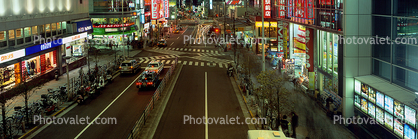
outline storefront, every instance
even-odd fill
[[[13,87],[21,82],[20,78],[20,74],[14,74],[16,73],[20,73],[20,64],[19,62],[15,63],[13,61],[25,56],[25,51],[26,50],[23,49],[19,50],[7,53],[0,55],[0,64],[13,63],[15,64],[9,64],[5,66],[0,67],[0,90],[8,90],[8,89]]]
[[[277,47],[277,21],[265,22],[264,23],[264,38],[262,35],[262,29],[261,29],[263,25],[261,21],[258,21],[255,23],[256,31],[258,38],[255,40],[253,41],[255,42],[257,47],[256,52],[257,54],[261,54],[262,53],[263,45],[263,41],[264,39],[264,44],[265,50],[266,52],[270,50],[273,46],[275,50]]]
[[[73,57],[66,62],[71,63],[80,59],[87,55],[87,51],[88,51],[86,43],[86,40],[88,36],[87,32],[86,32],[79,34],[63,38],[62,40],[61,53],[64,58],[64,56]]]
[[[394,138],[417,139],[417,123],[416,119],[417,113],[417,104],[416,100],[411,102],[413,98],[413,94],[404,95],[400,97],[398,94],[400,94],[396,88],[396,87],[389,89],[393,91],[385,92],[375,88],[376,87],[385,90],[376,84],[366,84],[358,79],[365,79],[362,77],[355,79],[354,88],[354,112],[357,117],[366,118],[373,118],[375,124],[362,124],[359,126],[363,126],[388,138]],[[404,91],[398,90],[403,93],[407,93]]]

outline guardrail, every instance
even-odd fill
[[[158,100],[161,95],[162,92],[166,86],[166,85],[170,79],[172,74],[176,67],[177,61],[178,63],[178,58],[176,58],[174,64],[172,64],[169,70],[163,79],[154,93],[152,97],[139,118],[136,122],[128,136],[127,139],[130,139],[139,138],[137,135],[143,126],[145,126],[145,125],[147,118],[151,112],[154,108],[154,103]]]

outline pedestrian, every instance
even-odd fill
[[[292,129],[292,133],[293,133],[291,137],[296,138],[296,128],[298,125],[298,115],[294,112],[291,113],[292,117],[291,121]]]
[[[327,110],[327,116],[329,116],[331,111],[330,110],[330,105],[332,102],[332,98],[329,96],[326,100],[326,106],[325,106]]]
[[[284,134],[287,136],[289,136],[289,132],[288,128],[289,122],[287,120],[287,116],[285,115],[283,115],[282,119],[280,121],[280,125]]]

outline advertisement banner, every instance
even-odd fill
[[[159,4],[158,9],[159,13],[158,14],[158,19],[162,18],[163,16],[164,18],[164,12],[165,12],[164,8],[164,4],[163,0],[160,0],[158,6]]]
[[[310,73],[314,71],[314,44],[313,37],[314,30],[310,28],[307,28],[305,34],[306,34],[305,38],[306,50],[305,48],[306,54],[306,67]]]
[[[309,85],[308,89],[311,90],[315,90],[315,72],[309,72]]]
[[[19,50],[3,54],[0,55],[0,63],[2,63],[13,60],[19,58],[24,57],[25,55],[25,49],[20,49],[22,50]]]
[[[290,24],[287,23],[282,24],[284,25],[283,28],[283,36],[284,34],[283,39],[283,47],[284,45],[283,50],[284,54],[284,58],[287,59],[289,58],[288,51],[289,50],[288,47],[288,37],[289,39],[288,34],[288,27],[289,27],[288,25]]]
[[[151,0],[151,19],[154,20],[158,19],[158,15],[159,11],[158,10],[159,6],[157,2],[159,0]]]
[[[66,45],[66,56],[72,56],[72,52],[71,45]]]
[[[287,17],[290,18],[293,16],[293,0],[287,0]]]
[[[277,30],[278,36],[277,34],[278,45],[280,49],[279,51],[283,51],[284,46],[283,43],[283,21],[279,21],[277,22],[278,32]]]
[[[306,9],[307,13],[307,19],[314,19],[315,17],[314,11],[315,13],[314,8],[314,4],[313,0],[308,0],[307,5],[307,11]]]
[[[21,77],[20,79],[21,75],[21,72],[19,66],[20,68],[20,62],[15,64],[14,63],[14,68],[15,72],[14,70],[15,80],[15,84],[17,84],[21,83]]]
[[[151,3],[151,0],[144,0],[145,5],[151,5],[152,1]]]
[[[263,4],[264,10],[264,18],[271,18],[271,0],[264,0],[264,6]]]
[[[303,26],[294,24],[294,36],[293,34],[294,40],[294,46],[292,46],[296,49],[294,49],[294,53],[304,53],[306,49],[306,43],[305,45],[306,41],[305,39],[306,37],[306,28]]]

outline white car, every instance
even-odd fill
[[[149,71],[158,73],[158,74],[163,70],[164,66],[164,64],[162,62],[158,61],[151,61],[146,68],[145,71]]]
[[[119,68],[122,74],[123,73],[135,73],[139,70],[137,69],[140,69],[140,63],[135,60],[126,60],[124,61],[123,61]]]

